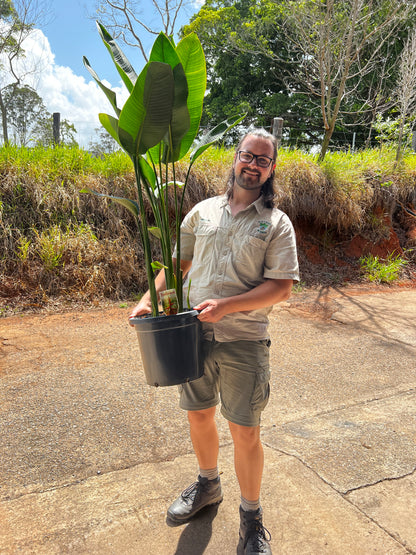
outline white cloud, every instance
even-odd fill
[[[71,68],[57,65],[47,38],[40,30],[35,30],[24,42],[23,47],[26,53],[25,59],[19,61],[19,73],[26,76],[24,82],[35,89],[42,99],[49,113],[60,112],[61,120],[65,119],[74,124],[78,132],[76,139],[81,146],[87,147],[90,141],[96,137],[95,129],[100,126],[98,115],[99,111],[113,114],[112,107],[101,90],[93,80],[88,81],[82,76],[76,75]],[[119,106],[123,104],[127,96],[127,92],[121,81],[116,88],[109,83],[104,83],[116,92]]]

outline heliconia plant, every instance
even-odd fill
[[[206,66],[204,52],[197,36],[193,33],[183,38],[177,45],[163,33],[159,34],[153,45],[148,62],[138,76],[120,48],[101,23],[97,23],[99,33],[130,95],[121,109],[117,103],[116,93],[102,83],[84,55],[84,65],[105,94],[115,112],[115,116],[99,113],[99,120],[103,126],[133,161],[137,188],[137,200],[98,193],[86,187],[81,192],[109,198],[122,205],[132,213],[137,223],[144,252],[146,272],[152,306],[152,316],[158,315],[158,300],[154,282],[158,270],[165,269],[166,289],[176,289],[179,311],[183,311],[183,280],[179,262],[175,271],[172,260],[173,247],[176,239],[176,257],[180,261],[180,228],[184,196],[191,169],[195,162],[206,149],[223,137],[226,132],[241,121],[244,116],[238,116],[216,126],[197,141],[206,87]],[[184,183],[176,179],[175,163],[189,155],[189,163]],[[162,261],[152,261],[150,233],[160,240]],[[169,220],[168,199],[169,188],[173,191],[173,203],[174,223]],[[155,225],[149,224],[146,212],[145,197],[149,202]],[[172,225],[176,236],[172,237]]]

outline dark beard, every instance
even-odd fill
[[[235,175],[235,180],[238,185],[243,189],[248,190],[252,190],[261,189],[262,185],[259,180],[260,174],[256,176],[249,175],[242,171],[239,175]]]

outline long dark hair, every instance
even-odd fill
[[[245,139],[249,136],[256,136],[270,141],[273,146],[273,160],[272,164],[274,165],[277,157],[277,140],[275,136],[261,128],[254,128],[246,133],[239,142],[236,148],[236,152],[239,151]],[[275,203],[274,202],[275,193],[273,184],[274,182],[275,172],[274,169],[270,176],[261,188],[261,196],[262,194],[264,203],[267,208],[273,208]],[[228,199],[232,198],[234,181],[235,178],[234,163],[227,182],[227,188],[226,193]]]

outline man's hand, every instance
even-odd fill
[[[219,321],[228,313],[225,309],[225,299],[209,299],[205,301],[194,307],[195,310],[201,311],[202,312],[198,315],[198,319],[203,322],[207,322],[214,323]]]
[[[148,299],[147,296],[143,296],[139,303],[133,308],[129,316],[129,319],[147,314],[152,313],[152,309],[150,297]],[[134,325],[129,322],[132,327]]]
[[[218,299],[209,299],[202,302],[193,308],[203,311],[197,316],[201,321],[213,323],[220,321],[225,315],[237,312],[243,312],[250,311],[272,306],[289,298],[291,293],[293,282],[291,279],[266,279],[263,283],[244,293],[229,297]]]

